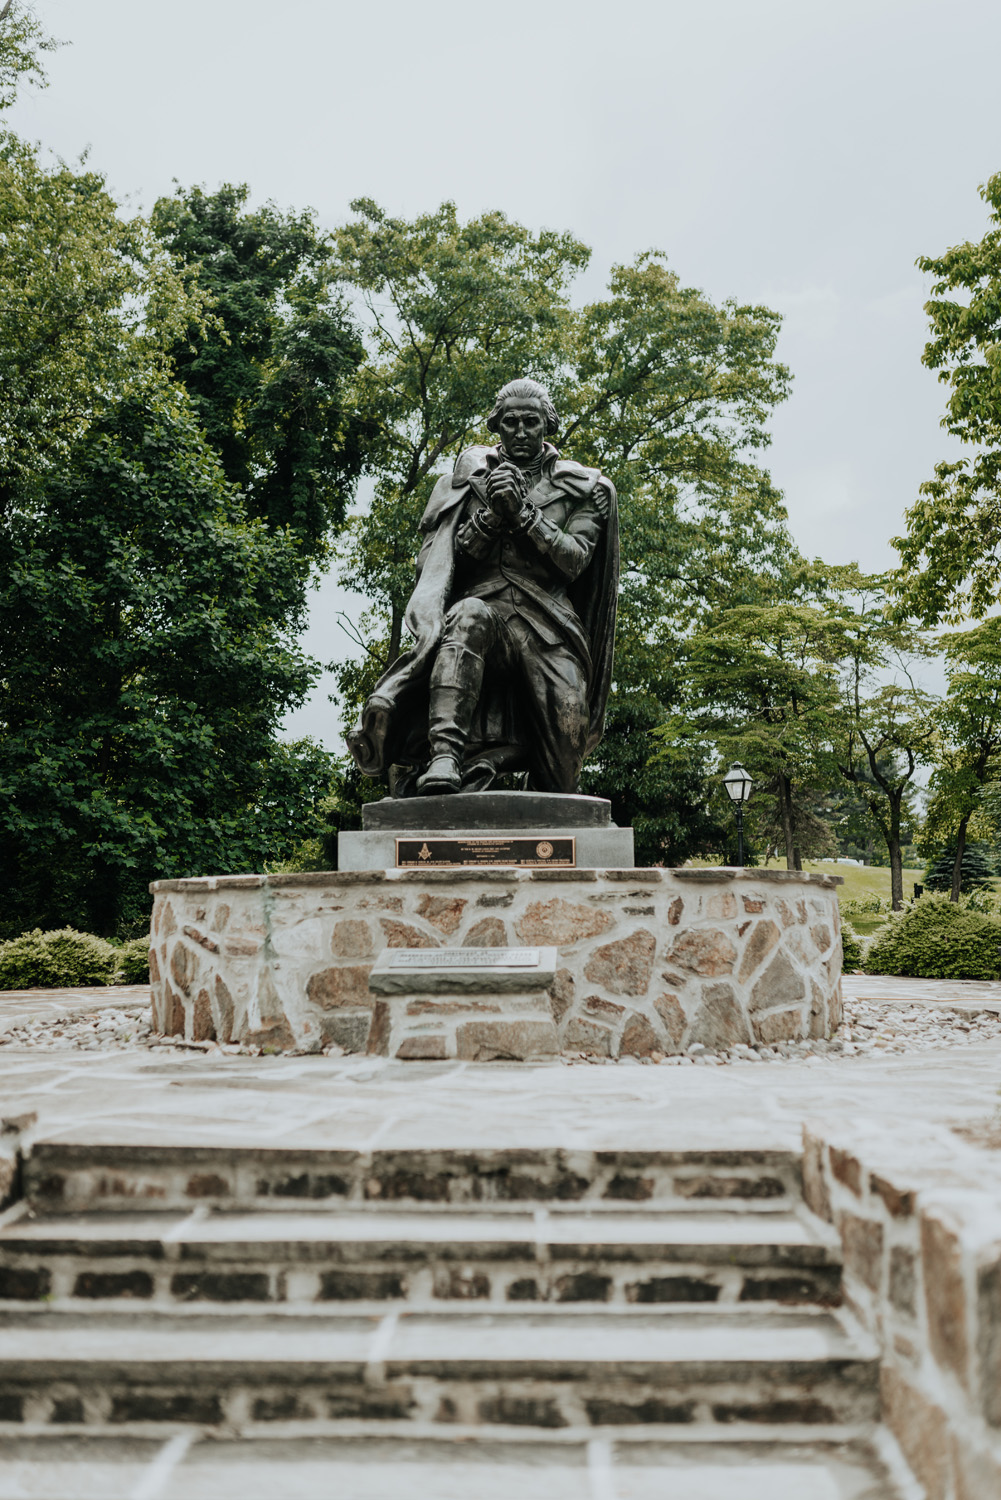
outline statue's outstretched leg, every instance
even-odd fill
[[[462,784],[462,759],[481,692],[484,670],[484,657],[466,647],[446,640],[440,647],[430,681],[429,739],[431,758],[428,770],[417,782],[417,791],[424,795],[459,792]]]

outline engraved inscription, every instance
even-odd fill
[[[540,964],[540,952],[538,948],[457,948],[433,950],[392,950],[389,966],[405,968],[478,968],[482,967],[537,968]]]
[[[548,840],[536,837],[396,838],[396,867],[401,868],[420,868],[479,865],[497,865],[527,867],[576,867],[576,840],[573,836],[561,837],[554,836]]]

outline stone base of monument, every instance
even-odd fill
[[[559,1056],[559,1039],[550,997],[558,966],[557,948],[386,949],[369,974],[369,988],[375,998],[367,1051],[403,1060],[462,1059],[472,1061],[539,1061]]]
[[[477,864],[553,868],[622,868],[634,864],[633,830],[612,824],[608,800],[579,795],[502,791],[398,799],[386,798],[362,807],[362,831],[344,831],[338,837],[338,865],[341,870],[379,870],[391,868],[429,868]]]
[[[155,883],[151,946],[154,1029],[195,1039],[235,1040],[273,1050],[318,1050],[332,1042],[354,1053],[391,1047],[380,1035],[387,1022],[369,978],[383,949],[434,951],[462,948],[552,947],[558,950],[553,980],[544,991],[519,990],[531,1017],[543,1016],[542,993],[563,1056],[650,1057],[682,1052],[697,1042],[710,1049],[827,1037],[841,1020],[841,949],[836,877],[773,870],[464,868],[213,877]],[[418,1006],[429,999],[426,990],[409,994]]]

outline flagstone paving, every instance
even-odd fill
[[[0,1117],[31,1116],[26,1192],[60,1181],[64,1205],[31,1221],[8,1209],[2,1237],[51,1267],[52,1297],[5,1306],[0,1331],[8,1365],[38,1393],[50,1392],[57,1365],[65,1413],[29,1393],[21,1432],[9,1421],[0,1443],[0,1500],[253,1499],[313,1500],[339,1493],[357,1500],[511,1500],[655,1500],[917,1500],[892,1441],[872,1423],[873,1351],[830,1302],[838,1252],[788,1195],[729,1203],[629,1204],[504,1205],[475,1211],[384,1202],[376,1189],[402,1159],[424,1151],[481,1163],[497,1152],[557,1153],[583,1180],[604,1152],[655,1154],[723,1152],[758,1165],[713,1166],[712,1171],[776,1174],[775,1160],[799,1163],[805,1120],[899,1138],[928,1183],[938,1180],[1001,1198],[1001,1152],[982,1149],[1001,1137],[1000,987],[852,976],[846,980],[846,1024],[837,1050],[736,1055],[655,1065],[563,1061],[543,1064],[410,1063],[356,1055],[250,1056],[213,1045],[183,1051],[144,1040],[145,988],[1,995]],[[329,1222],[329,1206],[269,1197],[248,1207],[236,1195],[227,1218],[208,1197],[192,1211],[172,1200],[172,1158],[183,1182],[221,1185],[227,1159],[246,1161],[255,1192],[276,1162],[288,1171],[312,1152],[350,1155],[361,1187]],[[365,1369],[362,1387],[410,1379],[423,1405],[410,1431],[367,1431],[365,1422],[316,1433],[316,1366],[359,1337],[340,1363]],[[656,1393],[677,1386],[699,1409],[687,1429],[582,1428],[596,1356],[610,1365],[602,1389],[617,1389],[619,1364]],[[734,1377],[756,1392],[755,1359],[787,1361],[775,1421],[709,1422]],[[813,1308],[745,1302],[741,1288],[781,1261]],[[488,1423],[516,1421],[490,1392],[505,1381],[525,1410],[564,1411],[562,1431],[510,1426],[501,1440]],[[856,1387],[831,1384],[821,1425],[790,1398],[831,1364],[858,1372]],[[239,1341],[299,1372],[297,1406],[282,1383],[243,1389],[248,1357]],[[698,1281],[714,1293],[704,1307],[642,1307],[638,1281],[662,1288]],[[316,1301],[364,1255],[381,1274],[353,1293],[379,1302]],[[131,1201],[87,1200],[144,1174],[158,1195],[142,1219]],[[297,1417],[267,1434],[240,1412],[286,1412]],[[526,1265],[540,1302],[509,1301]],[[190,1415],[190,1402],[223,1402],[223,1421]],[[564,1258],[586,1255],[587,1278],[564,1274]],[[229,1276],[251,1295],[264,1304],[231,1303]],[[115,1278],[131,1288],[116,1308],[104,1301]],[[76,1404],[101,1431],[71,1430]],[[499,1368],[535,1372],[523,1390]],[[83,1047],[56,1021],[76,1015]],[[459,1415],[450,1429],[434,1414],[453,1404]],[[589,1303],[565,1306],[564,1282]],[[70,1046],[44,1043],[59,1028]],[[206,1368],[189,1392],[197,1358]]]
[[[140,985],[62,988],[0,991],[0,1035],[16,1026],[35,1021],[54,1021],[61,1017],[126,1006],[149,1005],[150,991],[148,983]]]
[[[392,1145],[429,1147],[557,1144],[588,1149],[636,1144],[799,1148],[804,1117],[982,1124],[997,1117],[1001,1082],[1001,1040],[917,1053],[873,1050],[867,1057],[791,1059],[776,1067],[737,1061],[726,1067],[566,1064],[401,1063],[362,1056],[239,1057],[219,1053],[128,1050],[62,1053],[33,1048],[0,1047],[0,1115],[37,1111],[42,1138],[192,1143],[310,1145],[368,1150]]]

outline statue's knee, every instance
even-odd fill
[[[494,617],[489,605],[477,598],[468,598],[457,601],[450,609],[446,617],[446,639],[461,639],[475,649],[486,645],[492,637],[494,626]]]

